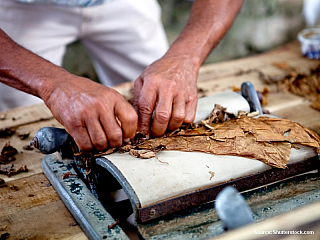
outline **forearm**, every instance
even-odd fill
[[[186,26],[175,42],[171,46],[166,55],[171,56],[178,56],[187,58],[192,61],[195,66],[198,67],[202,64],[208,55],[219,42],[228,30],[241,7],[244,0],[196,0],[193,4],[190,16]]]
[[[0,60],[0,82],[38,97],[42,98],[42,99],[49,95],[48,91],[54,86],[55,82],[64,76],[68,76],[70,74],[63,69],[36,55],[20,46],[16,43],[0,29],[0,45],[1,49]]]

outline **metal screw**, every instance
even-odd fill
[[[151,209],[149,213],[149,214],[151,217],[155,216],[156,212],[156,210],[155,209]]]

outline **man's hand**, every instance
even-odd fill
[[[136,131],[138,118],[136,113],[132,106],[116,91],[107,87],[94,82],[88,79],[79,77],[69,74],[67,79],[57,82],[54,86],[43,99],[55,117],[65,128],[70,135],[72,135],[75,141],[81,150],[90,150],[94,147],[98,150],[103,150],[109,147],[117,147],[121,146],[124,140],[133,137]]]
[[[163,57],[149,66],[135,82],[134,96],[134,106],[138,113],[139,118],[138,125],[138,130],[143,132],[149,134],[151,124],[151,134],[156,137],[163,135],[167,128],[171,130],[178,128],[183,122],[188,123],[192,122],[195,116],[197,101],[197,96],[196,81],[199,68],[213,48],[217,45],[223,36],[228,30],[241,7],[243,0],[196,0],[193,4],[188,22],[185,28]],[[154,118],[151,117],[154,112]]]
[[[15,88],[43,99],[55,118],[64,126],[67,131],[74,139],[81,150],[90,150],[94,147],[98,150],[103,150],[109,147],[117,147],[121,146],[124,140],[133,137],[136,131],[138,118],[134,108],[116,91],[107,87],[94,82],[88,79],[76,76],[25,49],[14,42],[0,28],[0,45],[4,47],[0,55],[0,81]]]
[[[158,137],[163,135],[167,129],[172,130],[179,128],[182,123],[190,123],[194,120],[197,103],[197,89],[196,82],[198,73],[198,69],[186,58],[180,57],[166,56],[147,67],[146,69],[135,82],[134,87],[134,106],[139,115],[138,130],[148,135],[150,134],[150,125],[151,127],[151,135]],[[152,117],[153,112],[154,113],[153,120]]]

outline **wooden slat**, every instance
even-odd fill
[[[198,79],[199,82],[206,81],[210,81],[214,79],[228,77],[236,75],[241,72],[243,72],[254,69],[260,69],[266,66],[271,66],[275,62],[286,62],[291,65],[299,67],[302,71],[306,71],[312,66],[316,66],[319,61],[312,60],[305,58],[303,58],[300,52],[299,42],[293,42],[275,49],[271,51],[267,52],[254,56],[219,63],[209,64],[201,67]]]
[[[1,120],[0,121],[0,128],[6,128],[18,126],[35,122],[48,119],[53,119],[53,117],[50,111],[46,106],[47,105],[40,103],[42,104],[38,104],[22,107],[20,107],[8,110],[1,112],[1,116],[5,116],[5,119]]]

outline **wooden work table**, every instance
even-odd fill
[[[0,149],[10,140],[10,144],[19,151],[13,164],[18,168],[23,165],[27,165],[29,172],[17,174],[9,178],[4,175],[0,175],[5,181],[7,186],[0,188],[0,235],[6,232],[10,234],[10,239],[87,239],[85,235],[65,206],[43,173],[41,167],[41,162],[43,155],[35,150],[24,150],[23,147],[29,144],[35,134],[41,127],[48,126],[61,127],[44,104],[14,109],[0,113],[0,128],[16,127],[16,133],[10,137],[0,139]],[[301,56],[299,44],[295,41],[272,51],[251,57],[203,66],[199,72],[198,86],[208,95],[231,90],[233,86],[238,87],[245,81],[249,81],[253,83],[257,90],[263,90],[264,87],[268,87],[270,91],[268,97],[269,103],[263,107],[276,115],[299,123],[311,129],[320,134],[320,112],[311,108],[308,100],[287,92],[276,91],[276,86],[266,86],[259,78],[258,71],[275,76],[283,74],[283,71],[274,66],[273,62],[286,62],[292,66],[298,67],[305,72],[318,65],[319,61],[307,59]],[[133,84],[129,83],[116,87],[121,94],[128,95]],[[21,133],[31,133],[27,139],[22,140],[17,136]],[[307,213],[312,215],[312,210]],[[320,216],[316,216],[319,221]]]

